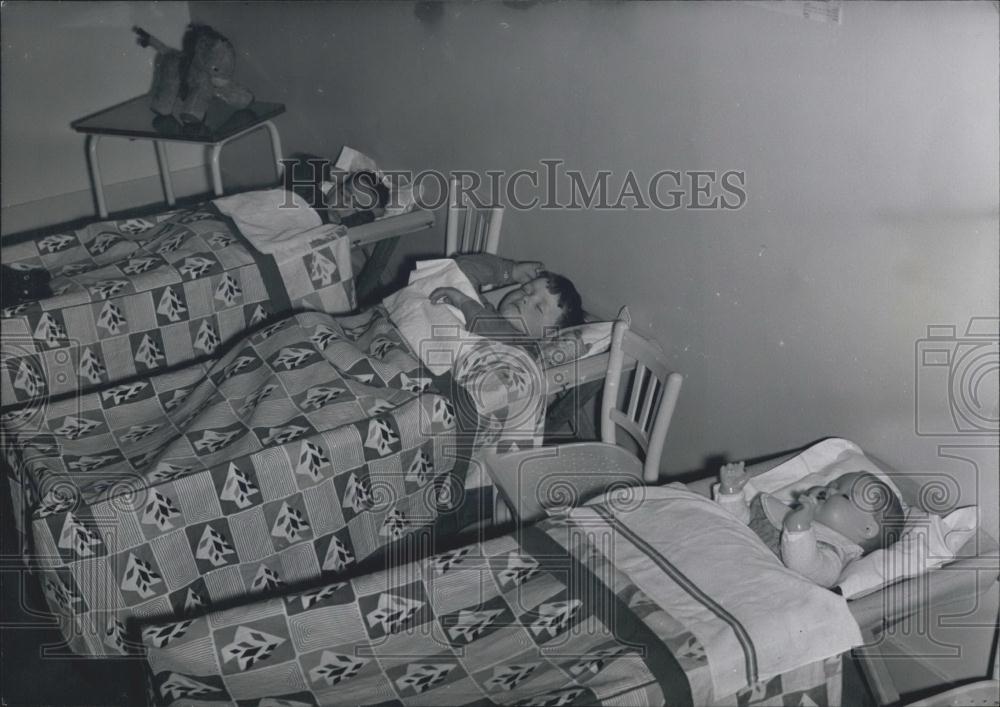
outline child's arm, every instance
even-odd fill
[[[744,523],[749,523],[750,519],[749,505],[743,495],[743,489],[749,479],[745,471],[743,462],[726,464],[720,469],[720,481],[716,501],[729,512]]]
[[[827,587],[835,586],[843,570],[844,560],[831,546],[818,542],[812,524],[816,506],[811,497],[804,496],[799,499],[801,506],[790,513],[784,519],[781,540],[781,555],[783,563],[789,568],[797,572],[820,586]]]
[[[430,296],[431,302],[436,304],[445,303],[459,308],[466,320],[466,329],[471,332],[485,337],[524,336],[522,332],[497,313],[488,309],[478,302],[455,288],[447,287],[442,287],[434,290]]]
[[[477,290],[487,286],[504,286],[518,283],[523,284],[535,278],[545,268],[542,263],[533,261],[517,262],[486,253],[477,254],[461,255],[455,257],[455,262]]]

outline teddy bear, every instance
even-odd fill
[[[217,98],[238,109],[246,108],[255,99],[250,91],[232,79],[235,66],[235,51],[228,39],[207,25],[190,24],[184,34],[181,50],[172,48],[139,27],[133,27],[139,46],[154,48],[157,53],[152,86],[150,92],[152,110],[160,116],[172,116],[184,125],[203,123],[210,100]]]

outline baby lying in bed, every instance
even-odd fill
[[[488,286],[522,285],[504,296],[497,308],[482,304],[453,287],[439,287],[430,294],[431,302],[449,304],[461,310],[465,318],[467,331],[491,338],[515,337],[541,339],[564,327],[575,326],[583,322],[581,298],[572,282],[566,277],[545,271],[542,262],[516,262],[490,254],[458,255],[454,261],[478,291]]]
[[[717,502],[746,523],[789,568],[823,587],[835,587],[845,567],[852,561],[872,551],[891,545],[897,538],[902,527],[903,513],[900,500],[889,486],[872,474],[858,471],[841,475],[823,487],[812,487],[801,493],[792,507],[763,492],[747,503],[742,491],[748,480],[743,463],[724,465],[720,471],[720,482]]]

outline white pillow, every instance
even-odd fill
[[[744,488],[744,496],[749,501],[759,492],[766,492],[786,503],[791,503],[799,491],[815,486],[824,486],[837,476],[856,471],[864,471],[872,474],[887,484],[899,498],[905,511],[907,505],[898,487],[884,469],[871,459],[855,443],[839,438],[832,438],[821,441],[774,468],[751,479]]]
[[[962,546],[975,534],[978,524],[978,509],[974,506],[957,509],[942,517],[915,508],[907,515],[906,526],[900,539],[890,547],[878,550],[850,563],[844,570],[838,584],[845,598],[856,598],[872,592],[898,580],[915,576],[950,562]]]
[[[300,242],[316,236],[304,234],[323,225],[319,215],[301,196],[280,188],[247,192],[213,200],[219,211],[233,220],[240,232],[261,253],[272,254],[284,251]]]
[[[551,367],[601,354],[610,349],[613,329],[615,321],[601,321],[599,322],[589,322],[576,326],[563,328],[553,337],[540,343],[542,360],[547,367]],[[621,320],[631,324],[632,318],[627,306],[623,306],[615,320]]]

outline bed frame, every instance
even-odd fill
[[[368,304],[373,294],[380,288],[385,270],[398,246],[400,237],[429,229],[435,225],[434,212],[419,208],[413,211],[396,216],[381,219],[348,229],[348,234],[352,248],[375,246],[361,273],[355,274],[355,283],[356,299],[359,304]]]

